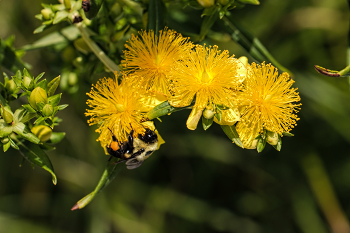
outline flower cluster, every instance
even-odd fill
[[[123,79],[119,85],[117,79],[107,78],[100,80],[87,95],[91,98],[87,103],[91,109],[87,110],[86,115],[90,117],[89,124],[99,124],[97,131],[100,135],[98,139],[104,148],[110,144],[114,133],[119,142],[126,142],[129,132],[133,129],[136,134],[142,134],[147,127],[144,123],[150,124],[153,131],[155,126],[150,120],[183,108],[193,108],[187,120],[188,129],[195,130],[201,118],[205,130],[214,122],[224,127],[228,127],[238,134],[242,147],[251,149],[259,147],[259,142],[264,141],[276,146],[283,135],[287,135],[299,119],[296,114],[301,104],[296,104],[300,99],[297,89],[291,87],[294,82],[287,73],[279,74],[276,68],[270,64],[249,64],[245,57],[237,59],[229,55],[228,50],[220,51],[217,46],[193,45],[188,39],[169,29],[165,29],[156,34],[152,31],[140,31],[138,36],[133,35],[125,46],[123,65]]]

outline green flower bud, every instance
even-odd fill
[[[14,93],[16,91],[17,85],[15,83],[13,79],[12,79],[8,81],[5,86],[6,90],[10,93]]]
[[[203,112],[203,116],[207,119],[212,119],[214,117],[215,113],[215,112],[209,109],[205,109]]]
[[[28,89],[29,88],[32,81],[32,79],[30,77],[26,76],[25,77],[24,75],[23,80],[22,82],[24,86]]]
[[[215,0],[197,0],[197,1],[202,7],[207,8],[211,7],[215,4]]]
[[[267,142],[271,145],[277,145],[278,141],[278,137],[279,138],[277,133],[275,132],[267,131]]]
[[[47,103],[47,95],[46,91],[42,88],[40,87],[36,87],[32,92],[30,96],[29,101],[30,105],[35,109],[37,109],[37,104],[40,103]]]
[[[69,72],[68,78],[68,82],[69,86],[75,86],[73,85],[77,84],[78,80],[78,77],[76,73],[72,72],[70,74]]]
[[[41,142],[44,142],[50,139],[52,133],[52,129],[47,126],[43,125],[37,125],[39,126],[34,126],[31,130],[32,133],[39,138]]]
[[[12,111],[8,108],[6,106],[6,108],[1,105],[1,109],[2,109],[1,113],[2,117],[8,125],[9,124],[13,122],[13,115]]]
[[[2,139],[1,138],[1,143],[3,144],[7,144],[5,143],[9,142],[9,138],[7,137],[6,137]]]
[[[45,20],[47,20],[52,19],[50,18],[54,15],[53,14],[52,10],[48,8],[45,8],[41,10],[41,14],[42,14]]]
[[[66,9],[68,10],[71,9],[71,1],[69,0],[64,0],[64,4]]]
[[[47,117],[51,116],[53,114],[54,110],[53,106],[49,104],[47,104],[43,107],[42,111],[43,115]]]

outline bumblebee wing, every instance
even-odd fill
[[[144,162],[143,161],[139,161],[135,158],[129,160],[125,163],[127,167],[127,169],[134,169],[140,166],[142,166],[140,165]]]

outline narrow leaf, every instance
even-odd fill
[[[123,164],[112,164],[112,163],[117,161],[117,159],[116,158],[112,158],[111,162],[108,163],[94,191],[89,194],[80,200],[73,206],[71,210],[75,210],[84,208],[84,207],[92,201],[98,192],[99,192],[105,187],[114,179],[121,169]]]
[[[53,167],[49,158],[43,150],[37,145],[33,144],[29,142],[25,142],[23,143],[19,142],[20,150],[20,151],[24,158],[25,158],[33,164],[34,164],[40,167],[49,172],[52,176],[52,180],[54,185],[58,184],[57,183],[57,178],[54,172]]]
[[[261,3],[257,0],[239,0],[237,1],[245,4],[249,4],[258,5]]]
[[[168,101],[166,101],[156,106],[149,112],[147,114],[148,119],[151,120],[168,114],[171,113],[185,109],[191,108],[194,104],[194,100],[190,105],[186,107],[176,108],[170,105]]]
[[[47,80],[45,79],[43,80],[38,83],[37,83],[35,87],[40,87],[46,91],[47,91]]]
[[[165,22],[166,8],[162,0],[149,0],[148,18],[148,22],[147,26],[148,30],[152,30],[154,31],[157,36],[159,32],[159,31],[165,28]]]
[[[88,13],[87,11],[86,14],[87,18],[91,19],[92,18],[96,16],[102,6],[102,5],[104,1],[105,0],[90,0],[90,5]]]
[[[203,129],[206,130],[211,126],[213,122],[213,118],[209,119],[208,119],[203,116],[202,117],[202,121]]]
[[[51,143],[55,144],[59,142],[65,137],[66,133],[64,132],[52,132],[50,139]]]
[[[273,145],[274,148],[278,151],[280,151],[282,146],[282,139],[279,135],[278,141],[276,145]]]
[[[59,112],[60,111],[64,109],[70,105],[67,104],[62,104],[64,105],[59,105],[58,108]]]
[[[257,149],[257,150],[259,153],[263,151],[266,145],[266,139],[261,138],[261,139],[258,140]]]
[[[200,32],[199,36],[200,40],[203,40],[211,28],[219,17],[219,15],[218,6],[215,6],[216,8],[214,13],[208,16],[205,16],[201,26]]]
[[[53,24],[56,24],[66,19],[69,13],[66,11],[58,11],[55,16],[53,20]]]
[[[3,144],[3,151],[5,152],[9,149],[11,145],[11,143],[10,139],[7,143]]]
[[[62,93],[58,94],[57,94],[48,98],[48,103],[52,105],[53,106],[55,106],[60,102]]]
[[[227,135],[229,139],[237,145],[242,148],[244,148],[242,143],[236,130],[234,125],[231,126],[227,125],[221,125],[221,127],[226,135]]]
[[[24,123],[20,122],[19,122],[13,125],[13,132],[21,136],[25,139],[31,142],[36,144],[40,143],[40,139],[35,136]]]
[[[34,83],[36,84],[38,81],[39,80],[42,78],[45,73],[46,72],[43,72],[41,73],[35,78]]]
[[[47,84],[47,93],[49,97],[52,96],[55,92],[60,83],[60,76],[59,76],[55,78]]]
[[[37,28],[35,29],[33,33],[36,34],[40,33],[47,27],[49,26],[47,25],[43,24],[41,25]]]
[[[36,110],[33,108],[32,108],[30,104],[26,104],[21,106],[26,109],[29,113],[36,113]]]

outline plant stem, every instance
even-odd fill
[[[119,77],[120,72],[119,68],[116,63],[111,60],[91,38],[90,40],[90,35],[87,29],[87,26],[83,23],[80,23],[76,24],[76,26],[79,30],[83,39],[89,47],[98,58],[110,71],[114,73],[116,72],[118,75]]]

